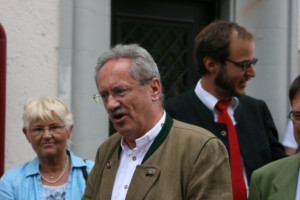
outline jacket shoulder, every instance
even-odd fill
[[[254,171],[251,177],[251,179],[260,179],[258,180],[274,178],[282,171],[290,171],[291,167],[292,169],[295,164],[295,168],[299,169],[300,159],[300,154],[298,155],[297,153],[297,155],[286,157],[272,162],[267,164],[260,168]]]
[[[121,140],[121,138],[122,136],[117,132],[115,133],[105,140],[100,146],[100,147],[103,146],[105,147],[113,145],[116,146],[114,145],[119,145]]]
[[[246,95],[244,96],[240,98],[239,97],[239,101],[243,104],[249,105],[260,106],[266,106],[266,105],[265,101],[264,101],[260,99],[259,99],[249,96]]]
[[[173,119],[174,120],[173,127],[174,129],[179,131],[180,132],[184,131],[184,134],[182,135],[189,136],[197,138],[201,138],[204,139],[204,138],[208,139],[212,138],[216,138],[216,136],[206,129],[203,128],[195,125],[190,124],[180,121]]]
[[[178,143],[185,144],[183,148],[186,150],[196,153],[197,151],[200,155],[200,153],[206,146],[206,150],[212,150],[216,152],[223,152],[227,155],[227,151],[223,143],[213,134],[209,131],[201,127],[176,120],[174,120],[173,127],[172,127],[170,132],[173,143]]]
[[[118,133],[114,133],[114,134],[104,141],[99,147],[97,151],[95,162],[96,163],[98,158],[109,158],[118,148],[120,144],[121,140],[121,135]]]

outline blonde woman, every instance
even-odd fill
[[[58,98],[52,98],[44,97],[42,98],[28,100],[24,107],[23,122],[24,120],[23,132],[27,140],[31,145],[33,149],[36,153],[37,157],[31,161],[8,170],[2,177],[0,181],[0,199],[12,200],[23,199],[43,199],[48,200],[52,199],[61,200],[72,200],[81,199],[85,189],[87,176],[95,163],[89,160],[84,160],[76,156],[69,150],[67,150],[67,142],[71,135],[73,126],[73,122],[72,115],[63,101]]]

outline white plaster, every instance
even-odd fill
[[[5,151],[5,170],[30,160],[35,156],[35,154],[22,132],[23,123],[22,119],[23,111],[23,106],[26,100],[30,98],[42,96],[53,96],[57,95],[58,81],[58,54],[57,50],[58,44],[58,28],[59,14],[58,10],[59,0],[48,1],[14,0],[0,0],[1,9],[0,16],[0,22],[3,26],[6,32],[7,38],[7,71],[6,102],[6,128]]]
[[[289,1],[275,0],[266,0],[262,1],[258,0],[245,0],[243,1],[237,1],[237,22],[254,34],[257,39],[256,44],[256,56],[259,60],[255,67],[256,71],[256,77],[252,80],[250,80],[247,89],[247,93],[254,97],[264,100],[267,104],[271,112],[276,126],[278,130],[280,140],[282,141],[286,127],[288,108],[288,89],[290,80],[295,78],[296,74],[292,72],[297,71],[297,46],[293,45],[297,39],[294,28],[297,27],[297,18],[298,12],[297,8],[292,7],[299,2],[296,0]]]
[[[300,48],[300,33],[299,35],[300,31],[300,11],[299,13],[300,9],[300,0],[298,0],[298,14],[297,12],[298,16],[298,51]]]
[[[80,156],[85,158],[94,159],[99,146],[108,136],[108,132],[109,119],[103,107],[96,104],[93,99],[93,94],[97,92],[96,84],[94,79],[95,73],[95,68],[97,61],[99,55],[110,48],[110,9],[110,0],[102,0],[98,1],[94,0],[89,2],[83,1],[76,1],[74,5],[74,12],[73,57],[72,90],[71,94],[72,100],[72,111],[74,115],[75,125],[73,132],[71,149],[75,153]]]

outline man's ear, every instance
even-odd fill
[[[159,100],[160,99],[161,91],[161,84],[158,78],[156,77],[155,77],[151,79],[149,83],[150,85],[152,100],[155,101]]]
[[[31,143],[31,137],[27,129],[28,128],[23,127],[23,130],[22,128],[23,133],[25,136],[28,142]]]
[[[219,63],[218,63],[212,58],[208,56],[206,56],[203,58],[203,62],[208,72],[209,71],[211,73],[212,73],[216,72],[217,68],[218,65],[219,67]]]

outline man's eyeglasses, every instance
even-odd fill
[[[225,60],[229,62],[230,62],[241,68],[243,71],[247,70],[251,65],[251,64],[255,65],[256,64],[258,60],[257,58],[253,58],[252,60],[247,60],[239,62],[236,62],[232,60],[228,59]]]
[[[291,111],[288,116],[288,118],[292,120],[294,124],[295,123],[300,123],[300,112],[298,111]]]
[[[54,133],[58,133],[61,129],[65,127],[64,125],[51,125],[47,127],[39,126],[35,127],[31,129],[29,129],[30,134],[35,136],[40,135],[42,135],[45,131],[46,130],[50,131],[48,132],[52,134]]]
[[[148,81],[145,81],[147,82],[137,84],[132,86],[119,86],[115,88],[114,87],[110,93],[106,91],[98,93],[95,93],[93,98],[98,105],[101,101],[102,98],[102,102],[105,104],[107,103],[109,95],[110,95],[116,99],[119,100],[123,98],[128,94],[135,88],[140,86],[144,86]]]

